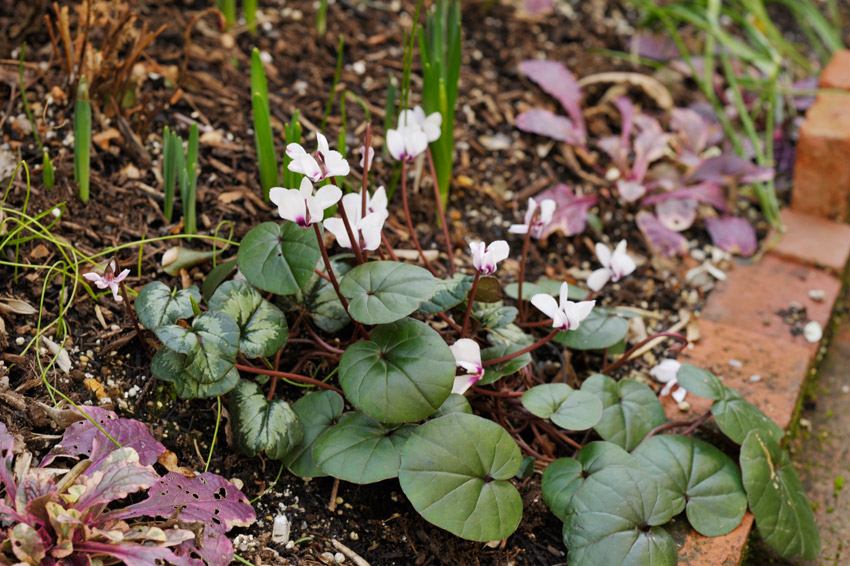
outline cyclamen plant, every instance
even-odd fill
[[[249,456],[260,454],[282,461],[292,473],[304,477],[329,475],[360,485],[396,478],[415,509],[428,521],[463,538],[484,541],[504,539],[516,529],[522,514],[522,499],[512,480],[520,471],[524,454],[543,468],[543,499],[562,521],[570,566],[666,566],[677,562],[677,546],[662,526],[683,510],[695,530],[710,537],[731,532],[750,506],[765,540],[784,555],[816,556],[819,540],[802,487],[779,442],[784,433],[760,411],[709,373],[685,363],[674,374],[680,390],[713,400],[712,410],[690,422],[667,422],[656,392],[644,383],[611,375],[649,341],[663,336],[686,343],[684,336],[665,332],[646,338],[611,362],[613,352],[625,350],[628,312],[607,306],[581,287],[547,279],[523,282],[530,238],[542,235],[558,213],[554,201],[531,202],[524,222],[511,231],[524,236],[520,281],[504,288],[520,309],[505,304],[497,275],[499,263],[511,254],[508,241],[470,243],[471,274],[458,274],[428,261],[414,233],[406,193],[406,154],[397,154],[402,163],[402,211],[424,267],[401,262],[380,231],[388,216],[384,191],[369,192],[367,173],[362,191],[344,196],[339,219],[329,218],[323,224],[349,254],[330,256],[320,220],[325,209],[341,199],[334,187],[271,193],[294,196],[276,200],[283,223],[263,222],[243,238],[236,260],[243,279],[205,285],[206,311],[198,288],[172,290],[158,281],[143,287],[135,303],[140,321],[163,343],[151,361],[154,376],[172,383],[177,394],[184,399],[227,396],[235,443]],[[531,355],[552,340],[569,349],[602,352],[601,368],[575,389],[560,381],[549,382],[536,372]],[[613,252],[603,244],[596,249],[602,266],[591,278],[593,288],[628,276],[636,266],[622,241]],[[713,419],[739,461],[691,435]],[[281,379],[319,388],[291,404],[278,396]],[[307,362],[318,364],[325,380],[299,373]],[[543,434],[554,448],[532,447]],[[535,327],[553,327],[542,337],[534,337]],[[683,434],[662,434],[679,427]],[[253,381],[244,374],[267,376]],[[528,300],[537,310],[524,311]],[[801,534],[789,541],[787,531]],[[781,482],[767,481],[777,473]]]
[[[254,522],[255,514],[247,499],[236,486],[213,473],[202,473],[190,478],[171,472],[162,477],[151,467],[167,449],[154,439],[143,424],[132,419],[118,418],[115,413],[96,407],[85,407],[88,420],[77,421],[66,430],[61,440],[37,467],[31,467],[30,458],[14,454],[27,454],[0,422],[0,564],[62,566],[123,563],[129,566],[154,566],[165,562],[179,566],[227,566],[235,555],[226,533],[236,526],[247,526]],[[50,467],[58,459],[80,459],[71,469]],[[127,501],[128,495],[147,490],[147,497],[131,504]]]

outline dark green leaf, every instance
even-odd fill
[[[264,299],[256,289],[245,281],[229,281],[222,284],[209,301],[209,310],[224,312],[233,317],[240,329],[239,349],[249,359],[272,356],[283,346],[287,338],[288,328],[284,314],[281,310]]]
[[[220,263],[209,272],[204,280],[202,287],[203,297],[207,301],[211,298],[215,291],[229,276],[237,270],[237,259],[231,259]]]
[[[536,386],[525,392],[522,397],[522,405],[537,417],[551,419],[553,423],[568,430],[585,430],[592,427],[598,423],[602,414],[602,404],[599,398],[592,393],[573,389],[564,383],[551,383]]]
[[[472,284],[472,277],[457,273],[450,279],[440,279],[436,280],[436,291],[430,299],[422,303],[418,308],[417,313],[422,314],[434,314],[446,311],[456,306],[465,300]]]
[[[344,408],[344,402],[342,397],[334,391],[325,390],[311,393],[301,398],[293,405],[293,409],[298,416],[304,430],[304,436],[300,443],[284,458],[284,462],[292,473],[301,477],[311,477],[327,475],[316,465],[313,455],[313,449],[318,438],[335,424],[342,413]]]
[[[754,429],[759,429],[763,430],[777,441],[784,436],[784,431],[760,410],[750,403],[734,390],[726,387],[724,398],[714,402],[711,409],[719,428],[732,440],[738,444],[742,443],[749,432]]]
[[[289,221],[279,225],[273,222],[266,222],[255,227],[243,238],[238,256],[238,264],[241,271],[250,283],[259,289],[281,295],[292,294],[302,288],[310,279],[321,256],[314,230],[304,229]]]
[[[440,407],[432,416],[432,418],[438,418],[453,413],[459,413],[472,414],[472,409],[469,403],[463,395],[452,393]]]
[[[366,324],[381,324],[394,322],[412,313],[425,301],[431,298],[436,288],[436,281],[430,272],[418,266],[391,261],[376,261],[363,264],[354,268],[341,279],[340,290],[349,301],[349,312],[354,319]]]
[[[481,351],[482,361],[498,358],[518,351],[534,343],[534,339],[515,324],[510,324],[504,327],[492,330],[488,335],[488,340],[493,345]],[[478,385],[483,385],[491,383],[504,376],[514,374],[531,362],[531,355],[527,353],[504,362],[486,367],[484,377],[479,381]]]
[[[595,373],[582,384],[582,391],[593,393],[603,402],[603,413],[599,423],[594,427],[601,437],[630,451],[636,447],[650,430],[666,422],[663,409],[655,394],[648,386],[630,379],[623,379],[618,382],[607,376]]]
[[[550,294],[548,290],[534,283],[528,282],[523,282],[523,299],[529,301],[535,294]],[[512,299],[517,299],[519,290],[519,286],[517,282],[513,282],[505,285],[505,294]],[[555,296],[560,292],[556,291]]]
[[[701,397],[712,400],[716,400],[724,398],[725,394],[725,388],[718,378],[712,373],[697,367],[689,363],[683,363],[677,373],[676,378],[680,386],[688,392]]]
[[[268,400],[259,385],[250,380],[240,379],[239,384],[228,394],[228,406],[230,410],[234,439],[239,448],[247,455],[252,457],[263,452],[271,459],[281,460],[300,443],[304,435],[304,430],[298,417],[289,404],[280,399]]]
[[[542,478],[542,497],[549,508],[562,522],[565,518],[567,505],[574,492],[584,482],[581,463],[572,458],[560,458],[547,465]]]
[[[577,329],[559,333],[554,340],[568,347],[580,350],[586,350],[603,349],[615,345],[625,337],[628,331],[628,321],[621,317],[609,315],[595,308],[590,314],[580,325]]]
[[[478,288],[474,299],[476,302],[489,303],[494,303],[499,301],[502,299],[501,292],[501,287],[498,279],[491,276],[482,276],[479,280]]]

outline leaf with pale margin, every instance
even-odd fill
[[[688,437],[670,434],[652,437],[638,447],[634,453],[644,471],[658,481],[661,486],[670,492],[676,515],[685,507],[688,519],[695,530],[705,536],[719,536],[729,533],[739,525],[748,506],[739,469],[731,459],[716,448],[702,441]]]
[[[134,303],[137,315],[141,324],[153,332],[161,326],[173,324],[180,319],[190,318],[194,314],[190,297],[194,298],[196,302],[200,302],[201,298],[200,292],[196,286],[192,286],[186,289],[172,290],[163,283],[155,281],[142,288]]]
[[[222,284],[209,301],[209,309],[226,313],[233,317],[240,329],[239,350],[249,359],[272,356],[285,344],[288,332],[287,322],[283,312],[277,307],[266,301],[256,289],[245,281],[229,281]]]
[[[75,509],[82,512],[99,505],[105,506],[111,502],[121,499],[132,493],[148,488],[159,480],[159,475],[149,466],[142,465],[139,461],[139,456],[132,447],[123,447],[110,452],[96,472],[92,473],[87,473],[76,482],[86,488],[74,505]]]
[[[231,414],[231,422],[235,444],[247,455],[251,457],[264,452],[271,459],[282,460],[300,443],[304,435],[304,429],[298,417],[289,404],[280,399],[267,400],[266,396],[258,384],[250,380],[240,379],[239,384],[228,394],[228,404]]]
[[[569,566],[676,566],[678,559],[677,547],[672,537],[661,526],[673,517],[673,508],[667,492],[659,487],[657,482],[639,469],[623,466],[613,466],[604,469],[588,478],[575,492],[569,502],[564,527],[564,543],[568,548]]]
[[[593,393],[602,401],[603,411],[601,419],[594,427],[603,439],[614,443],[629,451],[633,450],[643,439],[650,430],[666,422],[663,409],[654,392],[646,385],[630,379],[615,380],[603,374],[594,374],[582,384],[582,391]]]
[[[574,349],[583,350],[596,350],[610,347],[623,340],[628,331],[628,321],[621,317],[603,312],[599,309],[594,309],[585,320],[583,320],[577,329],[558,333],[553,340]]]
[[[267,222],[259,225],[248,232],[241,242],[238,260],[239,269],[250,283],[262,290],[285,296],[294,293],[303,287],[314,274],[314,269],[321,256],[315,234],[312,230],[304,229],[289,221],[279,225],[273,222]]]
[[[610,466],[628,466],[633,464],[633,457],[617,445],[602,441],[595,441],[586,445],[580,450],[575,459],[561,458],[549,464],[544,472],[542,480],[542,494],[544,501],[553,513],[563,521],[566,515],[566,508],[573,494],[584,482],[586,478]]]
[[[402,452],[399,480],[402,488],[416,510],[428,521],[464,539],[483,541],[504,539],[514,532],[522,516],[522,503],[520,495],[510,482],[520,469],[522,459],[520,451],[508,433],[498,424],[474,415],[455,413],[424,423],[412,434]]]
[[[684,388],[687,392],[711,400],[717,400],[725,398],[725,387],[715,375],[708,371],[697,367],[689,363],[684,363],[680,367],[676,375],[676,379],[679,385]]]
[[[431,298],[422,303],[416,312],[419,314],[434,314],[446,311],[456,306],[465,300],[472,284],[472,277],[457,273],[450,279],[436,279],[436,290]]]
[[[490,304],[486,303],[481,303],[476,301],[473,306],[473,317],[480,322],[480,330],[493,330],[507,326],[513,323],[516,318],[518,311],[515,307],[505,306],[500,302]]]
[[[213,295],[219,286],[233,273],[237,270],[237,259],[234,258],[220,263],[208,273],[202,285],[202,294],[204,299],[208,301]]]
[[[754,429],[748,433],[741,446],[740,461],[744,486],[749,504],[760,534],[767,544],[784,558],[799,556],[806,560],[816,560],[820,551],[820,538],[809,501],[804,488],[786,452],[782,450],[775,439],[760,429]]]
[[[184,399],[203,397],[213,397],[225,394],[235,387],[239,379],[235,364],[239,341],[239,327],[230,315],[221,312],[207,311],[193,320],[192,332],[200,338],[196,347],[185,354],[176,352],[166,347],[160,348],[156,353],[151,363],[151,371],[157,378],[174,383],[179,396]]]
[[[752,429],[762,429],[775,440],[779,441],[784,435],[784,431],[759,409],[750,403],[734,390],[726,386],[724,397],[714,402],[711,408],[712,413],[720,430],[736,443],[741,444]]]
[[[351,483],[366,484],[397,477],[400,463],[400,455],[402,448],[418,425],[408,424],[400,426],[383,424],[361,412],[343,414],[338,423],[324,433],[317,439],[313,451],[313,456],[318,467],[325,473]]]
[[[348,347],[340,361],[340,383],[350,403],[378,421],[388,423],[413,422],[428,417],[437,410],[451,393],[456,372],[456,362],[450,349],[436,331],[426,324],[414,319],[405,319],[375,328],[371,335],[371,340],[358,342]]]
[[[357,266],[344,276],[340,284],[340,292],[349,300],[349,314],[356,320],[365,324],[381,324],[394,322],[416,311],[423,302],[431,298],[436,288],[436,280],[430,272],[420,267],[393,261],[374,261]]]
[[[15,566],[30,564],[34,566],[42,563],[42,561],[46,556],[44,544],[38,532],[31,526],[25,523],[18,523],[9,532],[9,543],[10,549],[21,562]]]
[[[317,327],[330,334],[338,332],[350,323],[350,319],[346,313],[332,284],[315,272],[306,285],[300,290],[288,296],[277,296],[274,301],[285,310],[291,310],[299,305],[311,316]],[[350,254],[343,254],[330,258],[333,272],[337,278],[343,277],[352,267],[349,263],[341,260]],[[318,268],[323,274],[326,270],[323,263]]]
[[[492,360],[522,350],[533,343],[533,338],[524,332],[516,325],[511,324],[504,327],[496,329],[489,333],[488,340],[494,345],[481,350],[482,361]],[[528,352],[506,361],[486,367],[484,376],[476,385],[483,385],[491,383],[506,375],[510,375],[516,373],[531,362],[531,356]]]
[[[304,429],[304,436],[300,443],[284,458],[284,462],[289,470],[300,477],[314,477],[327,475],[316,465],[313,453],[314,446],[318,438],[326,431],[336,424],[344,408],[344,402],[342,397],[334,391],[325,390],[308,394],[294,403],[293,409],[298,416]]]
[[[569,430],[586,430],[597,424],[602,416],[602,404],[599,398],[594,394],[579,390],[575,390],[563,383],[550,383],[536,386],[525,392],[522,397],[522,405],[533,414],[543,419],[547,418],[560,427]]]

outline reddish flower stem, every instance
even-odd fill
[[[367,214],[367,188],[369,172],[372,164],[369,158],[369,150],[371,149],[372,137],[371,123],[367,123],[364,135],[363,150],[363,165],[362,196],[362,202],[361,217],[365,217]]]
[[[136,334],[148,359],[152,359],[153,354],[150,350],[143,333],[140,327],[138,319],[133,308],[130,304],[128,294],[122,280],[119,284],[125,308],[133,323]]]
[[[548,335],[534,343],[516,352],[482,362],[482,366],[486,367],[510,360],[532,351],[542,346],[554,338],[561,330],[555,329]]]
[[[449,264],[449,268],[450,274],[454,275],[454,260],[452,246],[447,222],[442,203],[441,195],[440,195],[437,176],[431,151],[429,146],[427,150],[427,156],[430,170],[433,181],[433,185],[436,204],[446,245]]]
[[[328,278],[332,285],[344,309],[350,318],[348,302],[342,294],[340,290],[339,284],[334,274],[333,269],[324,242],[321,230],[320,229],[318,223],[313,224],[323,260],[326,268]]]
[[[351,248],[355,255],[357,263],[361,264],[365,261],[360,246],[359,238],[355,238],[355,235],[348,218],[344,207],[341,200],[340,201],[338,207],[339,212],[342,219],[351,244]],[[330,177],[332,184],[338,188],[338,185],[334,177]]]
[[[518,287],[518,293],[517,298],[519,310],[519,317],[521,323],[525,321],[525,302],[523,296],[523,286],[528,252],[531,236],[531,227],[533,224],[536,214],[532,216],[529,225],[528,230],[525,235],[523,244]]]
[[[481,394],[488,396],[495,397],[508,397],[506,398],[521,397],[525,392],[501,391],[492,391],[473,386],[471,389],[476,393]]]
[[[258,368],[251,366],[239,364],[234,364],[237,370],[260,375],[266,375],[273,377],[284,378],[309,384],[325,389],[335,391],[338,393],[343,394],[341,390],[327,383],[308,377],[296,374],[271,370],[263,368]]]
[[[464,338],[467,332],[470,315],[476,294],[480,278],[480,272],[476,271],[476,272],[468,299],[468,303],[461,328],[460,337]]]
[[[408,203],[406,177],[407,179],[406,161],[402,160],[401,184],[402,201],[407,227],[411,237],[411,239],[419,254],[425,266],[432,274],[436,275],[435,271],[425,256],[413,226]]]
[[[382,241],[390,257],[393,261],[398,261],[398,259],[393,250],[391,246],[387,240],[385,235],[384,235],[382,231],[381,235]]]

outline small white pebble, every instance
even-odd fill
[[[51,210],[51,213],[53,216],[58,218],[61,214],[61,209],[57,207]]]
[[[25,341],[26,341],[24,337],[22,336],[18,336],[15,341],[18,346],[20,346],[24,345]]]
[[[345,555],[340,552],[338,552],[334,555],[334,559],[337,563],[341,564],[344,563],[346,558]]]
[[[820,341],[823,336],[822,326],[816,321],[810,321],[804,326],[803,334],[806,340],[810,343],[816,343]]]
[[[272,63],[273,59],[271,54],[267,52],[261,50],[260,55],[260,59],[263,63],[268,64]]]
[[[728,363],[732,367],[742,367],[742,362],[736,359],[730,359]]]
[[[290,525],[286,516],[281,514],[276,516],[274,519],[272,534],[272,541],[277,544],[286,544],[289,542],[290,534]]]
[[[757,382],[761,381],[761,376],[757,374],[749,377],[749,381],[752,382]]]
[[[850,386],[846,385],[843,385],[841,389],[842,393],[850,393]]]
[[[809,297],[814,301],[819,303],[824,302],[825,298],[825,291],[821,289],[813,289],[808,292]]]
[[[365,74],[366,70],[366,65],[364,61],[360,60],[353,63],[352,65],[352,69],[356,74],[361,75]]]

